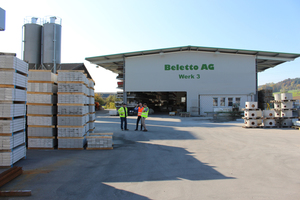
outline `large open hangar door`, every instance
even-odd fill
[[[127,101],[129,105],[134,105],[141,102],[142,103],[147,103],[148,107],[154,110],[154,113],[167,113],[171,111],[186,112],[187,108],[186,103],[186,92],[127,92]]]

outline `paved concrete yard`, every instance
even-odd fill
[[[27,158],[18,162],[16,166],[23,166],[24,174],[0,189],[32,189],[32,196],[27,198],[9,198],[14,199],[119,199],[125,200],[144,199],[229,199],[233,200],[264,199],[276,200],[289,199],[300,200],[300,131],[292,129],[241,129],[242,123],[237,122],[227,123],[214,123],[196,118],[186,118],[162,116],[151,116],[146,120],[149,132],[134,131],[135,127],[136,117],[128,117],[130,131],[121,131],[119,117],[102,114],[97,114],[96,128],[97,132],[113,132],[116,146],[113,150],[98,151],[40,150],[28,150]]]

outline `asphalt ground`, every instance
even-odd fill
[[[2,187],[1,190],[16,189],[32,191],[32,197],[2,198],[6,199],[120,199],[124,200],[145,199],[219,199],[248,200],[252,199],[265,200],[300,199],[300,131],[293,129],[244,129],[241,122],[214,123],[210,121],[194,117],[187,118],[153,115],[146,119],[148,132],[134,131],[137,117],[129,116],[128,121],[129,131],[121,131],[119,116],[110,116],[105,112],[98,112],[96,119],[96,132],[108,133],[114,132],[114,150],[28,150],[26,159],[21,160],[15,165],[23,167],[24,173],[14,180]]]

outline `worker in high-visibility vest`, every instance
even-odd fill
[[[139,102],[139,106],[138,104],[134,109],[137,113],[138,111],[138,116],[136,124],[136,128],[135,131],[138,131],[138,126],[139,122],[141,119],[142,112],[144,108],[141,102],[140,104]],[[143,127],[143,126],[141,123],[141,132]]]
[[[148,108],[146,103],[143,104],[144,109],[142,110],[141,119],[142,126],[144,127],[144,131],[143,129],[144,132],[148,131],[146,127],[145,120],[148,116],[149,110],[149,108]]]
[[[118,111],[121,121],[121,129],[122,131],[125,130],[127,131],[130,129],[127,129],[127,122],[128,110],[125,103],[124,102],[123,107],[121,107]],[[123,122],[124,124],[124,130],[123,128]]]

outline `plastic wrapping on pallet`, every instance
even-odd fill
[[[258,103],[256,102],[245,102],[245,108],[248,109],[257,109],[258,107]]]
[[[79,94],[59,94],[58,97],[58,103],[63,104],[61,103],[66,104],[88,104],[89,100],[87,96]]]
[[[55,104],[57,103],[57,99],[56,95],[40,94],[27,94],[27,102],[30,103],[47,104]]]
[[[58,92],[75,93],[83,93],[87,95],[89,95],[89,90],[86,85],[85,85],[81,83],[58,83]]]
[[[71,128],[58,128],[58,137],[83,137],[86,133],[86,129],[85,127],[81,128],[75,128],[69,127]]]
[[[21,74],[17,73],[13,71],[0,71],[0,84],[5,85],[14,85],[20,87],[26,88],[27,86],[27,77]]]

